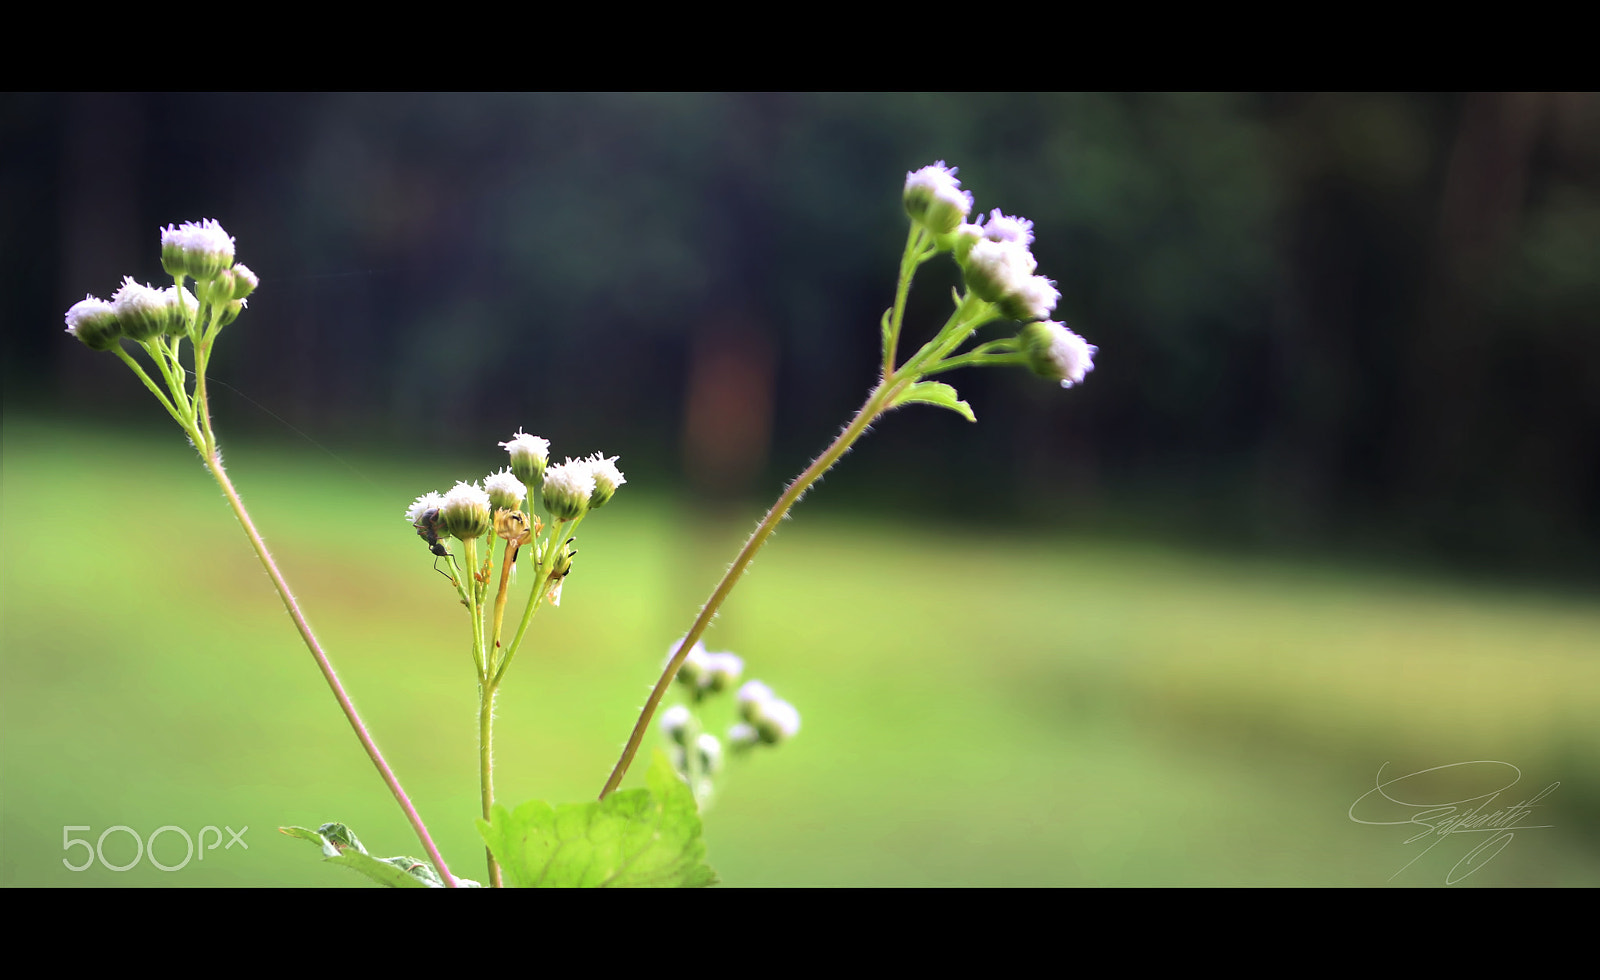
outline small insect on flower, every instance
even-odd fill
[[[438,558],[451,558],[452,554],[439,538],[442,527],[439,507],[429,507],[421,512],[413,525],[419,536],[428,544],[430,552],[435,555],[434,570],[450,578],[449,574],[437,568]]]

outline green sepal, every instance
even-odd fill
[[[958,398],[956,390],[951,386],[942,382],[923,381],[912,385],[899,394],[889,407],[895,407],[910,403],[924,403],[946,408],[961,415],[969,421],[976,422],[975,416],[968,403]]]
[[[351,830],[341,823],[329,822],[315,831],[299,827],[279,827],[280,833],[317,844],[323,852],[325,861],[352,869],[387,887],[406,888],[444,887],[444,883],[434,868],[427,861],[405,856],[382,858],[372,857]],[[458,878],[458,884],[464,887],[480,887],[478,883]]]
[[[500,865],[507,887],[702,887],[718,883],[715,873],[706,863],[701,821],[692,791],[673,767],[665,752],[656,751],[646,778],[648,788],[618,791],[599,801],[552,806],[536,799],[510,810],[495,804],[489,821],[477,820],[480,834]]]

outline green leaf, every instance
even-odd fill
[[[445,887],[442,880],[430,863],[412,857],[400,856],[379,859],[372,857],[351,830],[341,823],[329,822],[315,831],[299,827],[279,827],[280,833],[317,844],[322,851],[326,862],[351,868],[385,886],[402,888]],[[459,884],[468,887],[479,887],[476,882],[458,879]]]
[[[693,794],[664,753],[657,750],[647,775],[647,788],[615,792],[603,800],[553,807],[542,801],[529,801],[510,811],[498,804],[492,808],[490,821],[477,820],[479,832],[501,866],[506,885],[517,887],[701,887],[717,883],[716,875],[704,861],[705,849],[700,818]]]
[[[899,394],[890,407],[895,407],[910,403],[925,403],[949,409],[961,415],[969,421],[976,422],[975,416],[967,402],[958,399],[956,390],[947,383],[924,381],[912,385]]]

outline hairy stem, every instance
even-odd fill
[[[366,728],[309,625],[220,462],[220,458],[214,448],[202,454],[206,465],[222,489],[251,542],[258,557],[274,584],[286,608],[360,742],[403,811],[427,854],[448,887],[458,887],[419,815]]]
[[[754,531],[705,604],[653,689],[622,753],[600,794],[601,800],[617,788],[636,754],[658,705],[690,650],[699,639],[753,558],[791,508],[814,482],[833,466],[892,401],[894,395],[914,378],[886,373],[855,417],[833,442],[781,495]]]
[[[479,729],[480,751],[480,789],[482,813],[485,822],[490,821],[494,796],[492,760],[492,715],[495,690],[485,681],[480,683],[480,708]],[[500,869],[491,850],[485,848],[489,885],[495,888],[503,887]]]

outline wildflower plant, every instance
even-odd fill
[[[684,636],[672,648],[618,760],[595,801],[553,807],[537,799],[510,809],[495,800],[493,777],[493,707],[508,670],[543,605],[558,606],[576,564],[575,532],[592,513],[608,505],[627,481],[615,458],[598,453],[552,465],[549,439],[519,431],[499,445],[507,454],[501,467],[478,480],[418,495],[403,515],[468,618],[469,645],[478,691],[480,818],[488,885],[704,886],[717,880],[706,863],[699,816],[730,761],[780,745],[800,733],[800,712],[762,681],[744,678],[745,662],[738,654],[707,652],[701,637],[751,561],[795,503],[886,412],[916,402],[945,408],[975,422],[974,412],[949,384],[930,378],[961,368],[1011,364],[1071,388],[1091,372],[1096,347],[1050,318],[1060,298],[1054,282],[1036,273],[1032,221],[995,210],[971,222],[974,199],[943,161],[907,174],[902,199],[910,223],[892,306],[881,317],[882,360],[879,380],[840,435],[784,490],[734,559]],[[223,492],[352,728],[418,837],[427,858],[374,858],[350,829],[338,823],[282,831],[317,845],[326,859],[395,887],[454,887],[477,884],[453,874],[349,698],[224,469],[207,398],[206,372],[217,338],[242,312],[260,280],[235,258],[235,243],[214,220],[163,229],[160,262],[174,284],[160,289],[127,278],[109,301],[89,296],[66,312],[67,332],[91,348],[121,358],[182,428]],[[942,255],[951,256],[964,280],[947,320],[907,358],[899,355],[910,285],[920,267]],[[673,681],[684,694],[659,720],[668,751],[657,752],[642,789],[617,791]],[[1021,324],[1014,332],[967,346],[978,330],[1002,321]]]

